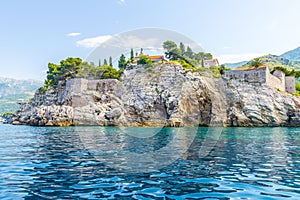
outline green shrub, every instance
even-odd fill
[[[41,94],[46,94],[44,93],[48,90],[48,86],[46,85],[44,86],[43,86],[38,89],[38,93]]]
[[[296,86],[296,90],[299,91],[300,91],[300,83],[297,83]]]
[[[137,64],[144,65],[153,66],[153,61],[152,60],[147,57],[149,56],[143,55],[141,57],[140,55],[139,61],[138,59]]]
[[[190,70],[194,72],[196,71],[196,68],[190,64],[188,63],[184,60],[178,60],[178,61],[182,66],[185,70],[187,72]]]
[[[257,67],[261,66],[263,63],[260,58],[254,58],[254,59],[250,61],[250,66]]]
[[[111,66],[109,65],[105,65],[98,67],[96,70],[96,76],[93,78],[104,79],[118,79],[121,75],[123,72],[123,70],[117,70]]]
[[[300,96],[300,91],[296,90],[296,92],[292,95],[296,96]]]
[[[0,116],[6,119],[9,119],[13,117],[14,113],[12,112],[4,112],[6,113],[2,113]]]

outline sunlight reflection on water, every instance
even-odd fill
[[[300,199],[300,178],[299,174],[300,138],[300,130],[296,128],[225,128],[214,149],[206,157],[200,158],[199,149],[207,133],[207,128],[200,128],[190,146],[184,144],[188,137],[182,133],[179,142],[173,145],[174,151],[181,153],[179,158],[165,166],[142,173],[128,173],[121,168],[130,167],[126,155],[114,155],[116,149],[141,155],[146,152],[156,151],[166,146],[180,129],[169,128],[152,138],[137,138],[126,134],[127,130],[110,127],[80,127],[88,135],[96,130],[106,136],[92,139],[99,136],[86,137],[86,142],[82,142],[78,127],[58,128],[46,128],[0,125],[1,135],[0,150],[0,199],[79,199],[116,198],[121,199],[166,198],[173,199],[198,198],[235,199],[239,198],[260,199]],[[96,140],[100,148],[95,150],[103,159],[96,158],[85,145],[87,141],[94,144]],[[112,155],[120,159],[112,159],[113,165],[107,165],[106,162],[110,162]],[[145,158],[142,163],[146,165],[152,161]],[[104,152],[100,151],[103,146]]]

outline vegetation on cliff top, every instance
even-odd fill
[[[182,60],[192,67],[195,68],[199,66],[204,67],[204,63],[203,65],[204,60],[208,60],[213,58],[212,54],[211,53],[203,52],[197,52],[199,53],[193,52],[193,51],[189,46],[185,47],[185,45],[181,42],[178,47],[176,43],[172,41],[168,40],[164,42],[162,46],[167,51],[165,52],[166,58],[167,58],[171,60]]]
[[[119,71],[113,67],[111,56],[108,63],[105,58],[102,66],[100,59],[97,67],[94,63],[83,62],[81,58],[74,58],[70,57],[64,60],[60,61],[60,64],[49,63],[48,66],[47,77],[44,83],[44,86],[39,89],[40,92],[44,92],[50,88],[48,87],[56,88],[60,84],[65,84],[66,80],[73,78],[100,79],[107,79],[111,78],[116,79],[120,78],[120,77],[127,65],[133,64],[135,62],[139,65],[148,65],[153,66],[153,62],[146,54],[145,56],[141,55],[137,61],[135,59],[133,49],[131,49],[130,58],[126,61],[126,57],[122,54],[119,59],[118,64]],[[208,60],[213,58],[211,53],[204,52],[200,52],[196,53],[188,46],[186,47],[183,43],[179,43],[179,48],[176,43],[169,40],[164,42],[162,46],[166,50],[165,54],[167,59],[171,61],[175,61],[182,65],[185,70],[188,71],[198,72],[204,74],[209,71],[214,77],[221,77],[221,75],[225,70],[229,70],[224,65],[211,67],[209,68],[204,68],[203,60]]]
[[[76,78],[99,79],[106,79],[113,78],[118,79],[124,70],[118,70],[112,67],[112,59],[110,58],[109,66],[106,61],[108,60],[104,59],[104,64],[99,66],[95,66],[94,63],[90,63],[84,62],[79,58],[72,58],[70,57],[61,61],[60,64],[49,63],[48,66],[47,77],[45,81],[45,85],[39,91],[44,91],[51,87],[56,88],[60,81],[63,85],[67,79]]]
[[[217,66],[212,66],[208,68],[204,67],[204,61],[213,59],[213,57],[211,53],[207,52],[195,52],[188,46],[187,46],[181,42],[180,43],[178,48],[177,44],[173,41],[168,40],[164,42],[162,46],[166,50],[165,55],[169,60],[177,62],[183,66],[183,68],[187,71],[198,72],[203,75],[210,74],[211,74],[215,77],[221,77],[221,76],[226,70],[230,70],[231,69],[225,67],[225,65]]]

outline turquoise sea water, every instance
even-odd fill
[[[69,127],[63,128],[53,127],[49,128],[4,125],[0,124],[0,199],[200,199],[300,199],[300,128],[226,128],[222,129],[196,128],[173,128],[157,129],[135,128],[93,127]]]

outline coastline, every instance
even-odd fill
[[[81,79],[68,79],[65,85],[60,85],[55,89],[51,89],[43,93],[37,92],[32,102],[22,105],[20,110],[16,112],[12,124],[22,124],[34,126],[100,126],[133,127],[178,127],[191,126],[196,127],[200,126],[239,127],[300,127],[300,98],[287,93],[283,93],[262,82],[251,80],[252,82],[235,79],[207,77],[193,72],[185,71],[181,65],[163,64],[157,64],[153,68],[149,68],[141,66],[137,69],[125,70],[120,80],[113,79],[93,80]]]

